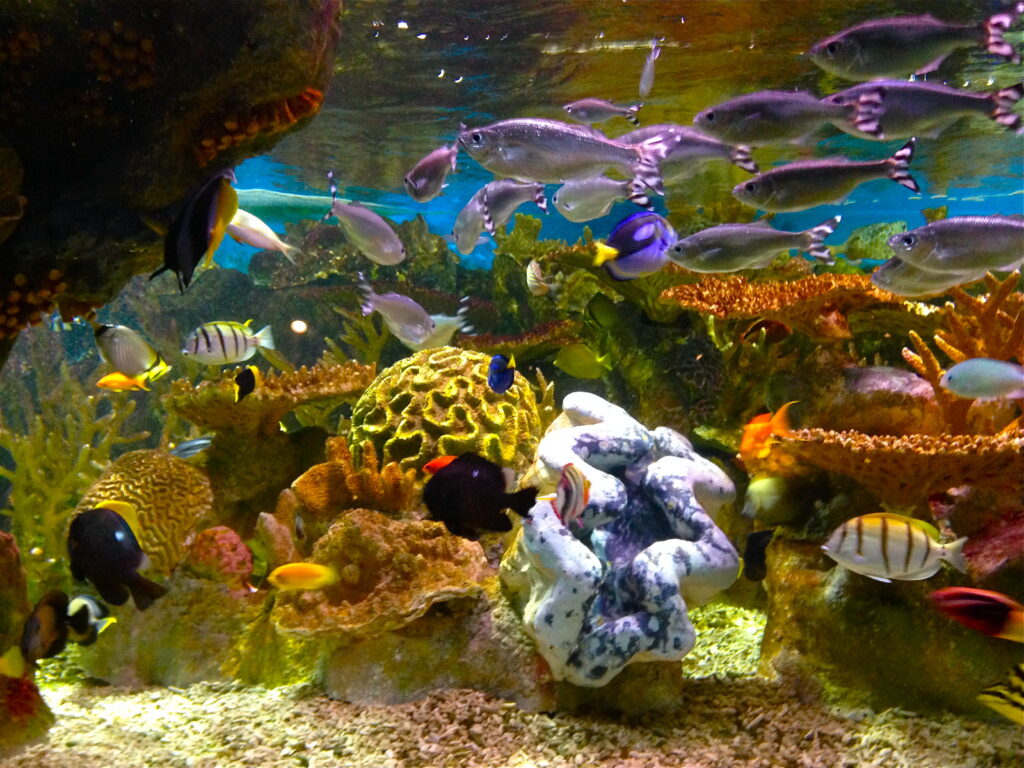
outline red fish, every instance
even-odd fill
[[[1024,643],[1024,606],[1005,595],[997,592],[980,589],[963,587],[950,587],[931,592],[929,598],[935,607],[950,617],[975,630],[996,637]]]
[[[425,472],[432,475],[441,469],[447,466],[458,457],[451,455],[447,455],[438,457],[426,463],[423,468]]]
[[[788,436],[791,432],[788,417],[788,409],[797,401],[793,401],[783,405],[773,414],[768,413],[755,416],[743,429],[739,454],[740,458],[746,466],[759,459],[763,459],[768,456],[773,438],[780,436]]]

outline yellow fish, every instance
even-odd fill
[[[283,565],[275,569],[268,577],[268,581],[275,587],[283,591],[294,590],[308,590],[326,587],[338,581],[338,574],[333,567],[314,563],[298,562]]]
[[[0,658],[0,676],[19,678],[25,674],[26,668],[25,659],[17,645],[9,648]]]
[[[984,689],[977,697],[979,701],[1015,723],[1020,727],[1024,727],[1024,663],[1016,665],[1011,671],[1008,682],[990,686]]]
[[[131,377],[119,372],[114,372],[102,377],[96,384],[98,387],[118,392],[138,390],[149,390],[146,381],[143,377]]]
[[[568,345],[560,349],[554,361],[554,365],[575,378],[588,379],[598,378],[607,370],[611,370],[609,355],[599,356],[584,344],[577,343]]]

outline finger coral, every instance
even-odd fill
[[[790,281],[752,282],[744,277],[706,277],[697,283],[676,286],[662,292],[662,299],[676,302],[684,308],[723,318],[766,318],[783,323],[812,337],[825,339],[852,338],[847,314],[870,305],[881,303],[902,303],[901,297],[878,288],[864,275],[821,274]]]
[[[278,594],[271,618],[281,631],[306,635],[337,634],[353,638],[371,636],[402,627],[425,614],[433,604],[457,598],[477,596],[482,590],[481,580],[490,573],[479,543],[449,534],[443,524],[432,521],[394,521],[374,511],[361,509],[348,512],[316,544],[310,561],[333,566],[341,576],[337,583],[322,589]]]
[[[398,462],[402,469],[421,469],[426,462],[436,457],[473,451],[500,465],[520,469],[530,462],[540,434],[540,418],[535,396],[529,384],[519,375],[505,393],[498,395],[487,383],[490,355],[451,347],[441,347],[421,351],[401,360],[380,374],[354,406],[349,441],[358,464],[362,461],[361,447],[367,440],[373,444],[378,458],[385,463]]]

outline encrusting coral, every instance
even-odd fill
[[[806,276],[797,280],[753,282],[742,276],[719,277],[710,275],[697,283],[677,286],[663,291],[661,299],[673,301],[685,308],[724,318],[764,318],[778,321],[815,338],[832,339],[852,337],[846,315],[863,307],[879,303],[902,303],[902,298],[876,287],[866,275],[830,274]]]
[[[604,686],[632,661],[678,661],[693,647],[696,637],[687,612],[732,585],[739,572],[739,556],[730,541],[709,516],[734,499],[734,485],[718,467],[694,452],[690,443],[679,433],[664,427],[649,431],[622,409],[594,395],[576,391],[563,400],[563,412],[540,441],[537,462],[527,476],[543,489],[553,488],[566,464],[572,463],[590,482],[589,500],[576,522],[566,527],[547,498],[538,499],[501,564],[501,578],[522,611],[524,622],[556,679],[587,687]]]
[[[271,617],[281,632],[308,635],[334,634],[351,638],[372,636],[402,627],[425,614],[433,604],[457,598],[478,596],[482,589],[481,581],[490,571],[479,543],[450,534],[443,524],[432,521],[394,521],[372,510],[358,509],[347,512],[316,544],[310,561],[333,566],[340,576],[338,583],[319,590],[287,592],[277,596]]]
[[[522,376],[517,376],[509,389],[502,394],[496,393],[487,383],[490,355],[451,347],[442,347],[421,351],[401,360],[382,372],[367,388],[354,407],[349,442],[358,464],[362,462],[361,447],[367,440],[373,444],[378,458],[385,463],[398,462],[402,469],[421,469],[426,462],[440,455],[458,455],[471,450],[500,465],[520,469],[530,462],[540,434],[540,418],[534,391]]]
[[[253,560],[252,553],[235,531],[226,526],[218,526],[201,531],[196,535],[184,561],[184,567],[191,573],[199,577],[225,584],[233,590],[247,592],[247,583],[253,571]]]
[[[105,501],[125,501],[135,507],[140,528],[136,533],[142,550],[147,554],[155,571],[168,575],[183,558],[197,524],[213,514],[213,496],[209,480],[204,472],[186,461],[159,450],[140,450],[127,453],[118,458],[89,489],[75,509],[75,514],[99,506]]]

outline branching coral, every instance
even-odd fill
[[[846,315],[870,304],[903,302],[900,297],[875,287],[867,275],[821,274],[790,281],[752,282],[743,277],[706,277],[698,283],[677,286],[663,292],[662,298],[676,302],[683,307],[724,318],[765,318],[779,321],[814,338],[839,339],[852,337]]]
[[[837,432],[820,429],[804,429],[793,432],[791,436],[780,438],[773,449],[804,463],[849,476],[863,484],[882,501],[898,506],[911,506],[926,501],[928,496],[964,484],[987,485],[1016,488],[1024,482],[1024,433],[1017,431],[994,436],[942,435],[870,435],[851,431]]]
[[[391,335],[385,324],[379,321],[378,313],[366,315],[335,306],[333,310],[345,319],[342,324],[342,333],[339,338],[340,343],[352,349],[355,359],[365,364],[379,364],[384,347]],[[330,339],[325,339],[331,356],[330,360],[340,364],[348,358],[344,350]]]

